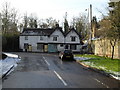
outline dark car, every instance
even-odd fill
[[[59,58],[61,58],[63,60],[74,60],[74,56],[72,50],[63,50],[65,51],[61,51],[59,54]]]

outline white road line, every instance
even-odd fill
[[[99,79],[93,78],[95,80],[103,85],[108,88],[110,88],[110,87],[98,80]]]
[[[62,82],[66,87],[67,85],[67,84],[62,78],[55,70],[54,72],[57,76]]]
[[[50,66],[50,64],[45,58],[44,56],[43,58],[47,64],[48,65]]]

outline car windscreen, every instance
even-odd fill
[[[72,51],[70,50],[65,50],[64,53],[72,53]]]

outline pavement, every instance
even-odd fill
[[[118,88],[119,86],[119,81],[114,79],[93,71],[74,61],[63,61],[60,59],[59,59],[57,54],[38,53],[29,53],[19,52],[15,52],[15,54],[18,54],[21,58],[21,60],[18,65],[16,69],[5,78],[3,79],[2,84],[3,88]]]

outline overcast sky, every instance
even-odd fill
[[[21,15],[22,15],[27,12],[28,14],[33,13],[39,18],[42,19],[42,18],[44,19],[50,17],[52,17],[56,19],[61,21],[62,23],[63,19],[64,15],[65,17],[65,13],[66,11],[68,15],[67,17],[69,21],[75,16],[79,16],[79,13],[85,13],[87,16],[87,11],[84,10],[87,9],[88,9],[90,5],[91,4],[92,4],[93,10],[93,16],[97,16],[97,18],[101,18],[101,13],[98,11],[104,12],[102,13],[106,13],[106,10],[105,9],[108,5],[109,0],[0,0],[0,9],[5,1],[6,2],[10,3],[10,6],[16,8]]]

